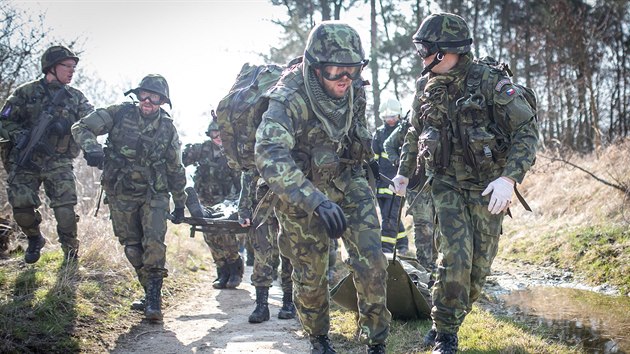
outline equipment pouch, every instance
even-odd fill
[[[439,160],[438,153],[441,149],[440,131],[433,126],[427,125],[423,130],[419,138],[418,143],[418,164],[423,163],[422,159],[426,162],[426,166],[433,168],[436,167]]]
[[[477,171],[481,180],[486,180],[492,177],[497,173],[500,173],[500,167],[496,164],[497,152],[497,137],[486,128],[484,127],[478,127],[468,129],[468,148],[470,155],[474,161],[474,167]]]
[[[311,159],[311,164],[313,177],[313,181],[318,187],[322,183],[328,183],[338,174],[340,161],[339,157],[331,147],[323,146],[321,147],[315,147],[312,152]]]

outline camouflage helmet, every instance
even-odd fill
[[[393,97],[391,97],[381,102],[379,109],[380,117],[387,117],[400,116],[402,112],[402,107],[399,101]]]
[[[208,135],[212,132],[210,131],[219,131],[219,126],[215,119],[212,119],[209,124],[206,133],[206,135]]]
[[[64,60],[69,59],[74,59],[78,64],[79,58],[76,54],[66,47],[61,45],[52,46],[45,51],[41,58],[41,69],[43,74],[47,74],[48,71],[54,66]]]
[[[460,16],[450,13],[439,13],[430,15],[424,19],[419,28],[413,37],[413,41],[421,57],[427,57],[439,51],[446,53],[463,54],[470,52],[472,41],[471,33],[465,20]]]
[[[158,74],[149,74],[144,77],[140,82],[137,88],[132,89],[125,92],[124,94],[128,95],[131,93],[138,95],[139,91],[142,90],[147,91],[161,95],[168,104],[172,107],[170,99],[168,83],[164,77]]]
[[[319,63],[323,63],[336,64],[342,66],[354,66],[367,64],[360,38],[356,30],[347,24],[339,21],[323,21],[314,27],[310,32],[305,49],[304,56],[308,64],[313,65]]]

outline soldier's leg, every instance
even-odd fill
[[[44,246],[46,242],[40,230],[40,226],[42,219],[41,215],[37,209],[41,204],[38,194],[40,183],[38,176],[30,173],[20,173],[18,172],[12,183],[7,186],[7,193],[9,202],[13,209],[13,216],[15,221],[27,237],[28,241],[28,246],[25,252],[25,263],[34,263],[38,261],[40,257],[40,251]]]
[[[145,318],[149,320],[158,322],[162,320],[161,303],[161,294],[163,278],[167,276],[167,269],[165,268],[166,258],[166,253],[165,236],[167,229],[167,222],[165,216],[169,209],[169,195],[155,195],[149,203],[144,203],[141,208],[140,212],[143,235],[142,244],[144,250],[143,255],[143,269],[147,275]]]
[[[386,307],[386,300],[387,260],[380,247],[379,226],[377,214],[371,190],[365,178],[359,177],[353,179],[341,205],[347,218],[348,224],[348,230],[341,236],[349,256],[348,262],[353,270],[354,281],[357,291],[359,315],[359,335],[362,342],[370,345],[384,343],[388,335],[391,318],[391,314]]]
[[[109,196],[109,200],[110,216],[114,233],[120,243],[124,248],[124,252],[126,257],[135,270],[138,278],[138,280],[145,292],[145,296],[131,304],[133,309],[138,310],[144,310],[145,304],[147,281],[147,275],[143,267],[143,259],[144,249],[142,245],[142,240],[143,232],[141,226],[140,208],[141,202],[135,201],[123,201],[115,197]]]
[[[392,217],[392,224],[393,228],[397,231],[396,238],[396,242],[395,246],[398,253],[402,255],[406,255],[408,251],[409,247],[409,240],[406,234],[405,229],[403,222],[403,214],[399,211],[403,206],[402,201],[402,197],[395,195],[393,198],[393,205],[391,219]]]
[[[209,247],[214,261],[217,273],[217,277],[213,283],[213,287],[216,289],[224,289],[227,282],[229,278],[229,272],[227,267],[227,263],[224,257],[224,252],[222,252],[222,241],[225,236],[221,235],[217,235],[210,233],[203,233],[204,239],[206,243]]]
[[[276,237],[277,231],[273,224],[266,222],[250,231],[252,237],[250,237],[251,244],[254,249],[254,266],[251,278],[252,283],[256,289],[256,307],[249,317],[249,323],[259,323],[269,320],[270,317],[268,305],[268,290],[271,286],[273,281],[272,275],[273,271],[272,267],[273,261],[273,244],[271,239]]]
[[[311,337],[327,335],[330,327],[328,284],[327,276],[329,239],[322,223],[315,218],[310,218],[300,209],[287,206],[286,210],[275,210],[281,226],[281,235],[278,240],[281,255],[287,257],[293,267],[292,279],[293,283],[293,300],[301,323],[305,331]]]
[[[437,333],[456,334],[465,316],[468,305],[471,281],[471,269],[473,246],[473,227],[465,193],[460,190],[456,190],[444,183],[434,180],[432,186],[432,194],[438,220],[437,227],[439,231],[437,270],[436,281],[432,289],[432,317]]]
[[[380,231],[382,244],[382,248],[383,252],[392,253],[395,247],[396,243],[397,234],[397,230],[393,228],[392,220],[390,216],[393,210],[393,200],[392,196],[378,196],[379,209],[381,214],[381,226]]]
[[[77,199],[75,177],[72,168],[72,164],[60,167],[48,172],[44,176],[44,187],[46,194],[50,200],[50,207],[54,210],[57,226],[58,239],[64,252],[64,259],[70,261],[76,260],[78,255],[79,245],[79,241],[77,237],[77,221],[78,217],[75,212],[74,207],[77,203]]]
[[[471,193],[469,198],[472,202],[471,213],[473,220],[473,224],[477,226],[474,230],[473,252],[471,274],[471,282],[469,299],[467,309],[467,313],[471,310],[474,302],[478,299],[480,295],[487,276],[491,273],[491,265],[498,251],[499,238],[502,231],[502,222],[505,214],[492,215],[487,208],[490,196],[483,197],[478,193]]]
[[[413,204],[410,209],[414,224],[414,242],[416,249],[416,258],[421,265],[427,270],[432,271],[435,267],[435,260],[437,256],[434,239],[434,226],[433,222],[434,216],[433,205],[430,193],[409,193],[408,198],[408,202]]]

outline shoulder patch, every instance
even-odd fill
[[[510,84],[511,84],[511,80],[507,78],[501,80],[496,84],[495,89],[497,92],[501,92],[502,89],[505,85]]]

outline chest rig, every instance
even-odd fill
[[[105,151],[107,157],[103,174],[103,186],[108,193],[123,194],[134,196],[146,195],[148,199],[152,194],[167,192],[166,162],[164,158],[171,140],[172,124],[170,119],[162,117],[157,118],[157,124],[152,123],[142,128],[138,123],[139,118],[134,104],[125,104],[114,116],[114,124],[108,136]]]

